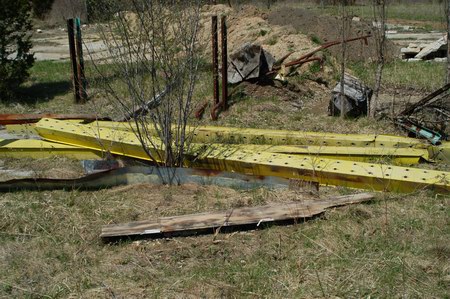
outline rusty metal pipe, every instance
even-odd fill
[[[74,93],[75,101],[77,103],[79,102],[81,98],[79,92],[79,81],[78,74],[77,59],[75,41],[74,19],[68,19],[67,22],[67,27],[69,46],[70,57],[72,74],[72,81]]]
[[[221,31],[222,61],[222,103],[221,105],[224,111],[227,109],[228,91],[228,64],[227,41],[227,31],[226,16],[222,16],[221,21]]]
[[[314,61],[318,61],[322,64],[323,63],[323,59],[318,57],[313,57],[300,61],[294,61],[289,63],[285,65],[286,67],[297,66],[303,65],[303,64]],[[265,74],[268,75],[274,74],[278,71],[275,70],[273,70],[267,73]]]
[[[82,44],[81,23],[80,18],[76,18],[75,20],[76,34],[76,60],[78,76],[79,99],[76,103],[85,103],[87,99],[86,87],[85,69],[84,64]]]
[[[195,113],[195,117],[200,120],[202,118],[203,114],[206,109],[208,105],[208,101],[207,101],[201,105],[197,110]]]
[[[296,65],[303,61],[304,60],[309,58],[319,51],[326,49],[333,46],[338,45],[342,43],[342,41],[332,41],[322,45],[314,50],[308,53],[293,61],[292,61],[285,65],[286,66],[291,66]],[[368,42],[367,39],[372,36],[370,35],[365,35],[367,36],[363,36],[347,39],[343,42],[346,43],[358,40],[364,40],[364,41],[367,46]],[[282,66],[277,66],[273,68],[273,72],[275,69],[275,71],[281,69]]]
[[[45,114],[0,114],[0,125],[21,124],[31,123],[35,123],[44,118],[50,118],[64,120],[72,120],[79,119],[88,122],[102,119],[106,120],[110,120],[109,118],[105,118],[99,117],[93,114],[52,114],[49,113]]]
[[[219,65],[218,57],[219,53],[218,52],[218,17],[216,16],[212,16],[212,53],[213,75],[213,87],[214,105],[218,104],[219,102],[219,68],[218,63]]]

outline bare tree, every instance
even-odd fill
[[[192,109],[191,105],[195,84],[198,78],[198,69],[200,61],[199,36],[200,1],[166,0],[131,0],[127,1],[111,0],[107,5],[103,2],[100,12],[109,16],[109,20],[98,26],[99,33],[106,46],[108,68],[102,67],[95,61],[95,69],[105,78],[103,87],[112,104],[123,116],[134,124],[134,132],[151,160],[161,166],[181,167],[189,144],[189,135],[185,128]],[[107,78],[113,76],[113,81]]]
[[[382,75],[385,62],[385,53],[386,31],[386,0],[373,0],[374,20],[375,23],[374,34],[376,44],[377,58],[377,67],[375,79],[374,95],[368,107],[369,109],[368,113],[369,117],[374,118],[377,108],[382,79]]]

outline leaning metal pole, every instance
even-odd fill
[[[227,71],[228,67],[227,50],[227,31],[226,16],[222,16],[221,23],[221,31],[222,61],[222,109],[225,110],[227,109],[228,91],[227,85],[228,83],[228,73]]]
[[[216,16],[212,16],[212,52],[213,74],[213,89],[214,95],[213,93],[214,98],[213,107],[219,103],[219,80],[218,75],[219,77],[218,57],[219,53],[218,52],[218,17]]]

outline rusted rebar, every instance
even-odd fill
[[[68,19],[67,22],[68,39],[69,43],[69,48],[71,65],[72,75],[72,81],[74,93],[75,101],[77,104],[80,100],[79,87],[79,83],[76,51],[75,40],[74,19]]]
[[[222,61],[222,109],[227,109],[228,91],[228,63],[227,42],[227,31],[226,16],[222,16],[221,21],[221,31]]]
[[[216,16],[212,16],[212,53],[213,75],[213,87],[214,105],[218,104],[219,102],[219,69],[218,54],[219,56],[218,49],[218,17]]]
[[[87,99],[86,87],[86,82],[84,64],[82,44],[81,25],[80,17],[75,19],[76,35],[76,54],[77,58],[76,60],[78,76],[77,75],[78,80],[79,98],[78,103],[85,103]]]

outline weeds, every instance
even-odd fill
[[[415,62],[409,62],[397,60],[387,63],[386,63],[383,76],[383,85],[400,88],[412,88],[412,89],[429,91],[434,90],[440,87],[444,84],[445,64],[436,62],[423,61]],[[376,65],[371,63],[350,63],[349,67],[355,74],[358,77],[368,84],[373,86],[375,79],[375,73]]]

